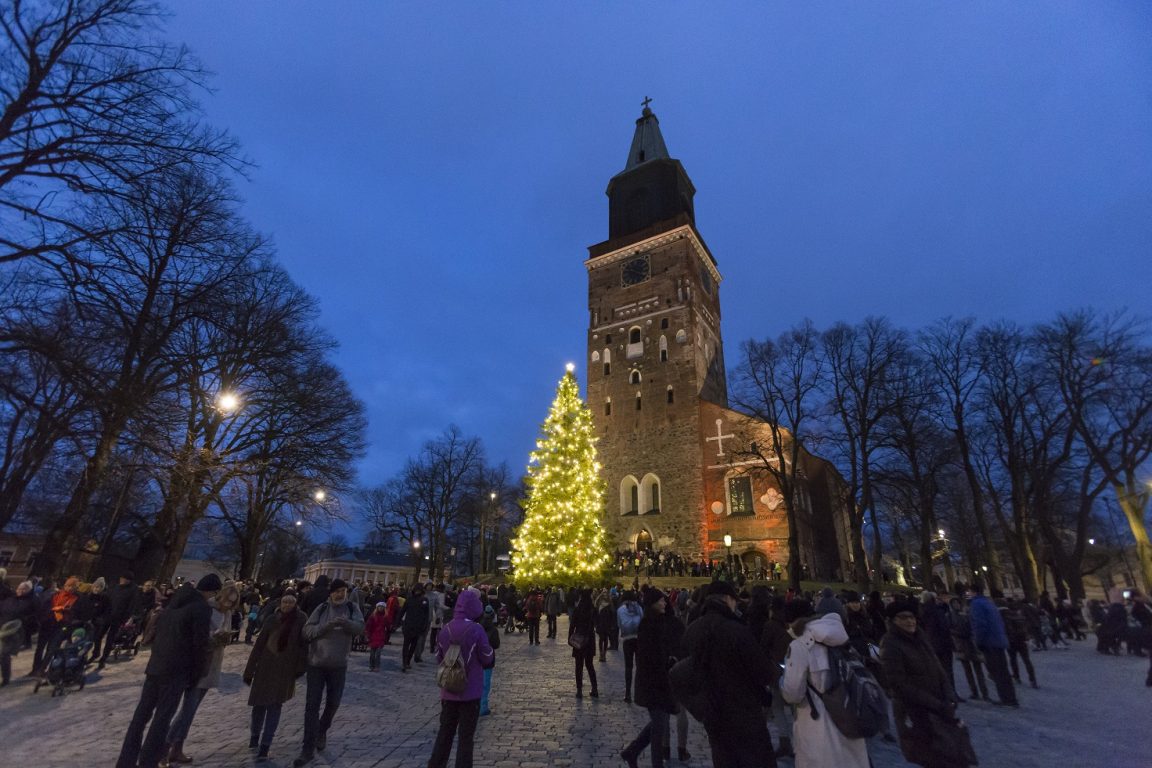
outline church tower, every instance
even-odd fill
[[[625,167],[609,181],[609,239],[588,248],[589,306],[587,396],[596,421],[599,454],[607,487],[605,526],[616,549],[663,549],[697,560],[709,549],[702,441],[717,428],[704,420],[705,408],[727,408],[727,390],[720,324],[720,273],[694,222],[694,186],[680,161],[670,157],[656,117],[646,104],[637,123]]]

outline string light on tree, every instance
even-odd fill
[[[608,562],[601,519],[603,508],[603,491],[596,454],[592,414],[580,397],[573,364],[568,363],[566,373],[559,383],[557,393],[528,466],[528,491],[524,520],[513,543],[512,559],[515,580],[527,584],[571,583],[598,579]]]

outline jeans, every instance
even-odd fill
[[[480,700],[463,701],[441,700],[441,708],[440,725],[427,768],[446,768],[453,741],[459,730],[459,736],[456,752],[455,768],[471,768],[473,764],[474,737],[480,710]]]
[[[326,734],[331,726],[340,704],[345,684],[346,667],[331,668],[307,666],[307,689],[302,753],[311,754],[315,751],[316,738],[320,734]],[[322,697],[324,701],[324,712],[320,714],[320,706]]]
[[[655,768],[663,768],[663,759],[664,747],[668,744],[669,732],[669,712],[658,708],[648,708],[649,721],[631,743],[625,748],[624,753],[635,760],[645,748],[651,747],[651,765]]]
[[[380,658],[382,650],[382,647],[374,647],[370,649],[369,664],[370,671],[380,668]]]
[[[276,732],[282,711],[282,704],[276,704],[267,706],[253,705],[251,716],[251,734],[253,739],[257,740],[259,745],[266,748],[270,747]]]
[[[116,768],[156,768],[163,755],[166,738],[171,720],[176,711],[188,681],[182,678],[176,679],[163,678],[155,675],[146,675],[139,701],[123,741]],[[151,719],[151,725],[145,739],[144,730]]]
[[[981,647],[981,651],[984,655],[989,674],[995,684],[999,700],[1003,704],[1017,704],[1015,689],[1009,671],[1006,650],[1001,648]]]
[[[960,661],[962,667],[964,671],[971,693],[971,698],[976,698],[989,699],[982,665],[980,661],[967,658],[972,654],[967,654]]]
[[[416,661],[420,662],[422,659],[423,652],[429,633],[429,629],[425,629],[420,635],[416,644],[414,657]],[[434,653],[434,649],[429,652]]]
[[[601,660],[605,660],[606,653],[609,643],[609,639],[607,631],[602,633],[598,632],[596,635],[599,654]]]
[[[554,640],[557,636],[557,615],[553,614],[547,614],[547,637]]]
[[[636,637],[631,637],[623,641],[623,648],[626,700],[630,700],[634,675],[634,663],[638,641]]]
[[[428,649],[429,653],[435,653],[436,651],[437,637],[442,627],[430,627],[429,632],[429,642]]]
[[[486,668],[482,671],[484,672],[482,695],[480,702],[480,715],[487,715],[489,712],[489,698],[491,687],[493,668]]]
[[[178,742],[182,742],[186,739],[199,706],[207,692],[207,689],[191,687],[185,690],[183,694],[183,702],[177,715],[173,720],[167,736],[167,743],[172,744]]]
[[[528,640],[530,644],[539,642],[540,620],[538,616],[537,618],[527,620],[528,634]]]

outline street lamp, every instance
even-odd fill
[[[240,406],[240,399],[238,395],[232,392],[225,391],[218,394],[216,401],[216,408],[222,413],[227,414],[231,414],[238,410]]]
[[[723,542],[726,549],[726,562],[727,562],[729,571],[731,572],[733,566],[731,553],[732,537],[729,533],[723,536]]]
[[[327,499],[326,492],[322,489],[317,489],[313,495],[314,500],[318,503],[322,503]]]
[[[414,582],[418,584],[421,570],[420,550],[421,546],[421,542],[418,540],[413,540],[412,545],[414,554],[415,568]]]

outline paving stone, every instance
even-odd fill
[[[1105,657],[1095,653],[1090,640],[1066,650],[1033,654],[1041,689],[1019,688],[1019,711],[979,702],[961,704],[960,714],[970,726],[981,765],[993,768],[1095,768],[1147,768],[1152,762],[1152,730],[1138,726],[1152,706],[1152,689],[1143,686],[1149,660],[1135,657]],[[619,652],[609,652],[608,661],[596,663],[601,699],[576,699],[571,652],[562,639],[528,647],[526,634],[502,635],[491,699],[492,715],[480,719],[475,747],[476,768],[598,768],[623,765],[617,754],[646,723],[646,710],[623,702],[623,660]],[[0,692],[0,765],[50,768],[113,764],[137,700],[148,654],[134,660],[110,664],[103,672],[90,672],[86,689],[52,699],[45,688],[33,695],[31,680],[18,678]],[[438,728],[439,700],[430,656],[406,675],[399,672],[399,645],[385,647],[382,672],[368,673],[366,654],[352,654],[344,699],[325,750],[314,764],[319,768],[424,768]],[[247,749],[247,689],[240,676],[250,648],[240,643],[227,648],[220,688],[207,694],[184,748],[201,768],[252,766],[255,755]],[[285,707],[268,767],[287,766],[299,750],[303,724],[304,682]],[[688,731],[689,767],[711,764],[703,727],[690,719]],[[904,768],[897,746],[874,738],[869,747],[875,768]],[[23,653],[14,658],[14,675],[27,670],[31,655]]]

